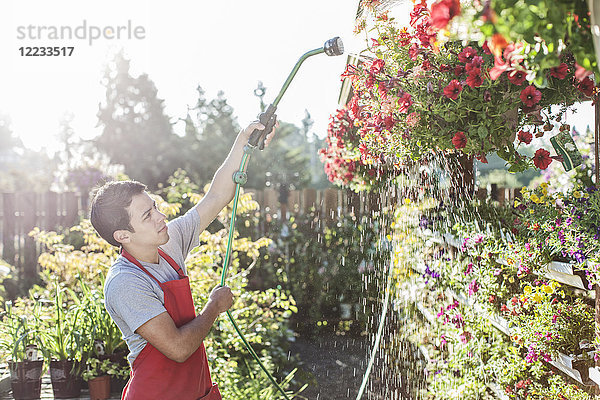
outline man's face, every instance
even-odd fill
[[[159,246],[167,243],[169,239],[168,230],[165,220],[165,215],[158,211],[155,201],[145,192],[132,196],[132,201],[129,207],[126,208],[130,217],[130,223],[134,232],[131,232],[129,242],[138,246]]]

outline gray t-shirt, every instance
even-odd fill
[[[137,356],[148,342],[134,331],[151,319],[166,311],[164,304],[164,294],[159,285],[143,271],[124,257],[120,255],[109,270],[104,286],[105,306],[109,314],[118,326],[129,349],[128,362],[132,365]],[[171,257],[182,269],[187,276],[185,260],[190,250],[199,245],[199,225],[200,219],[198,213],[194,208],[184,215],[173,220],[168,223],[169,241],[160,248]],[[178,279],[178,274],[165,259],[159,257],[159,264],[140,262],[156,279],[162,283],[168,281]]]

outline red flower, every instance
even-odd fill
[[[532,140],[533,136],[530,132],[524,131],[522,130],[518,132],[518,137],[519,141],[526,144],[530,144]]]
[[[581,81],[577,86],[578,89],[587,96],[590,97],[593,95],[594,91],[594,84],[592,80],[588,77],[587,77],[582,80]]]
[[[423,0],[419,3],[415,4],[414,8],[410,14],[411,19],[410,21],[410,25],[413,26],[416,24],[419,19],[425,15],[428,10],[426,2],[426,0]]]
[[[459,97],[458,96],[462,90],[462,86],[458,80],[454,79],[444,88],[444,95],[448,98],[455,100]]]
[[[377,74],[381,73],[385,64],[385,61],[381,59],[378,59],[374,61],[373,62],[370,69],[371,74]]]
[[[472,69],[480,68],[483,63],[483,58],[480,56],[474,56],[471,62],[470,62],[465,65],[465,69],[468,74]]]
[[[454,73],[456,77],[460,77],[465,71],[465,70],[464,66],[460,65],[457,65],[454,70]]]
[[[550,152],[544,149],[538,149],[533,157],[534,165],[538,168],[542,170],[546,169],[550,165],[553,160],[550,156]]]
[[[556,78],[560,79],[564,79],[569,71],[568,67],[566,63],[561,63],[559,66],[551,68],[550,71],[550,75]]]
[[[452,70],[452,69],[449,65],[445,64],[441,64],[438,68],[438,71],[441,72],[447,72]]]
[[[454,136],[452,140],[452,142],[456,149],[461,149],[466,147],[467,139],[463,131],[458,131]]]
[[[406,113],[408,109],[412,104],[411,95],[407,93],[405,93],[398,101],[399,109],[398,111],[402,113]]]
[[[440,29],[444,29],[452,18],[460,13],[460,4],[459,0],[441,0],[431,6],[431,25],[436,28]]]
[[[479,68],[475,68],[470,71],[466,80],[467,85],[473,88],[481,86],[483,82],[481,75],[481,72]]]
[[[460,62],[465,63],[469,62],[477,55],[477,51],[471,47],[469,46],[468,46],[459,53],[458,57]]]
[[[482,153],[475,156],[480,162],[487,164],[488,162],[488,161],[485,154],[483,153]]]
[[[509,73],[508,78],[510,82],[518,86],[519,86],[524,82],[526,77],[526,73],[524,71],[520,70],[514,70]]]
[[[409,49],[409,56],[412,61],[416,60],[418,55],[421,53],[421,50],[416,43],[413,43]]]
[[[541,97],[541,92],[531,85],[529,85],[529,86],[522,90],[520,96],[520,98],[524,104],[528,107],[532,107],[540,101]]]

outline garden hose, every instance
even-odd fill
[[[301,56],[288,76],[275,100],[264,112],[259,115],[260,122],[265,126],[264,130],[254,130],[250,136],[248,143],[244,148],[244,154],[242,158],[239,170],[233,176],[233,180],[236,185],[232,209],[227,246],[224,259],[220,285],[224,287],[226,279],[229,265],[234,232],[237,206],[241,186],[245,184],[247,180],[246,170],[249,158],[251,154],[257,146],[262,150],[264,147],[264,142],[266,137],[270,132],[275,122],[275,112],[278,104],[301,65],[305,59],[316,54],[325,53],[330,56],[340,55],[343,54],[343,45],[340,37],[336,37],[327,41],[323,47],[308,52]],[[236,323],[229,309],[227,315],[234,328],[248,351],[256,361],[268,377],[271,382],[284,397],[287,400],[291,399],[263,364],[256,353],[246,339]]]
[[[395,262],[395,258],[392,258],[388,269],[386,289],[382,311],[377,332],[366,371],[365,372],[356,400],[360,400],[361,399],[367,384],[374,361],[379,348],[380,342],[387,313],[390,295],[392,288],[392,275]]]

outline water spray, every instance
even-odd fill
[[[220,284],[224,287],[229,265],[234,232],[237,206],[240,188],[247,182],[247,176],[246,171],[249,158],[252,153],[257,147],[262,151],[264,148],[266,136],[271,132],[275,124],[276,118],[275,112],[280,101],[296,74],[302,63],[309,57],[319,54],[324,53],[330,56],[342,55],[344,51],[342,40],[337,36],[325,42],[324,46],[307,52],[299,58],[274,101],[268,106],[266,110],[259,115],[259,121],[265,126],[264,130],[255,129],[250,136],[248,143],[244,148],[244,153],[239,169],[233,176],[233,180],[236,185],[231,217],[229,233]],[[237,325],[229,309],[227,315],[235,330],[249,352],[256,361],[272,383],[285,398],[288,400],[291,398],[287,394],[276,381],[272,375],[263,364],[256,353],[252,348]]]

